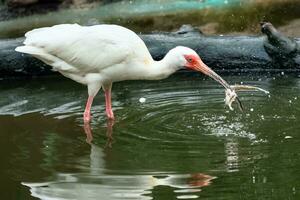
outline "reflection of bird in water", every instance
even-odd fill
[[[107,141],[106,146],[111,148],[112,147],[113,137],[113,129],[114,121],[110,120],[107,120],[107,129],[106,133]],[[93,139],[93,135],[91,125],[88,123],[84,123],[84,131],[86,135],[86,141],[88,144],[92,144],[91,143]]]
[[[52,177],[50,182],[32,183],[21,183],[29,187],[30,187],[31,195],[43,200],[54,199],[81,199],[100,199],[104,200],[123,199],[153,199],[154,194],[157,186],[167,186],[172,188],[173,194],[179,197],[185,197],[191,195],[198,197],[196,192],[200,192],[202,187],[209,186],[215,177],[202,173],[184,174],[155,173],[155,175],[151,174],[122,174],[122,172],[113,171],[106,169],[106,155],[104,150],[98,146],[90,142],[91,149],[89,159],[85,158],[81,158],[82,162],[89,160],[88,169],[82,173],[57,173]]]
[[[201,72],[211,77],[223,85],[227,90],[231,88],[225,81],[206,65],[202,61],[196,52],[189,48],[185,47],[178,47],[171,49],[161,61],[154,61],[151,56],[144,42],[132,31],[123,27],[115,25],[99,25],[86,27],[75,24],[63,24],[50,27],[35,29],[25,34],[26,39],[23,46],[17,47],[16,51],[29,54],[52,66],[52,68],[67,77],[82,84],[87,85],[89,95],[84,114],[84,122],[90,122],[91,118],[90,111],[93,100],[96,95],[101,88],[104,90],[106,102],[106,114],[109,119],[114,119],[111,103],[111,93],[112,83],[125,80],[156,80],[166,78],[178,70],[184,68],[190,69]]]
[[[202,173],[194,173],[196,174],[191,174],[191,176],[189,182],[188,182],[190,186],[201,187],[209,186],[211,184],[211,180],[215,178],[216,177],[213,177],[209,175]]]
[[[238,153],[239,149],[239,145],[237,141],[236,142],[234,138],[229,138],[226,140],[225,147],[226,158],[227,162],[226,163],[227,167],[227,171],[230,172],[234,172],[239,171],[239,157]]]
[[[209,186],[215,177],[200,173],[196,175],[183,174],[154,176],[150,175],[109,175],[99,174],[99,170],[96,169],[89,174],[72,174],[60,173],[55,176],[55,180],[50,182],[34,183],[21,183],[30,188],[31,195],[43,200],[54,199],[59,199],[63,200],[72,199],[101,199],[105,200],[122,199],[151,199],[156,187],[161,186],[167,186],[172,188],[174,194],[178,197],[190,195],[194,197],[198,197],[197,193],[200,192],[202,187]],[[193,179],[192,186],[189,182]],[[200,179],[196,181],[195,176]]]

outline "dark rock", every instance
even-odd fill
[[[62,1],[58,0],[10,0],[6,2],[6,6],[1,8],[0,13],[0,21],[10,20],[10,19],[27,16],[35,14],[43,14],[47,13],[51,11],[54,11],[58,9]]]
[[[166,33],[156,33],[144,35],[140,35],[148,47],[151,54],[155,60],[161,60],[170,49],[180,45],[190,47],[196,51],[207,65],[220,72],[274,72],[279,71],[291,72],[300,71],[300,49],[299,47],[300,39],[294,39],[288,38],[281,34],[269,23],[262,23],[262,32],[266,35],[257,37],[253,36],[206,36],[197,30],[189,26],[185,26],[176,32]],[[8,77],[29,76],[36,76],[52,74],[51,67],[34,58],[29,55],[22,54],[14,51],[15,47],[22,45],[23,38],[7,40],[0,40],[0,78]]]
[[[0,43],[0,54],[1,58],[0,65],[0,76],[1,78],[6,77],[19,77],[24,76],[31,77],[39,75],[46,75],[53,74],[53,71],[51,71],[51,67],[45,64],[37,59],[35,59],[29,55],[16,53],[14,49],[18,46],[22,44],[23,38],[19,38],[21,39],[5,40],[1,40]]]
[[[286,37],[275,29],[271,23],[267,22],[262,22],[261,25],[261,29],[263,33],[267,35],[267,40],[265,40],[264,45],[265,50],[272,59],[272,65],[277,65],[283,67],[281,68],[292,67],[296,65],[297,65],[299,56],[299,49],[300,51],[299,45],[296,41],[295,39]]]

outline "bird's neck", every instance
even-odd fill
[[[152,61],[150,66],[147,66],[147,70],[146,68],[147,74],[147,79],[152,80],[157,80],[166,78],[180,69],[180,67],[172,57],[172,56],[167,54],[162,60],[158,61]]]

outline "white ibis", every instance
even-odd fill
[[[156,80],[166,78],[179,69],[185,68],[201,72],[213,78],[226,88],[231,90],[230,86],[218,75],[212,70],[204,64],[196,52],[189,48],[181,46],[176,47],[170,50],[162,60],[158,61],[154,61],[149,52],[146,46],[139,36],[129,29],[116,25],[107,25],[81,26],[77,24],[63,24],[50,27],[35,29],[26,33],[25,36],[24,46],[20,46],[15,49],[16,51],[29,54],[41,60],[63,75],[88,87],[88,98],[83,116],[85,122],[90,122],[91,118],[90,111],[94,97],[101,88],[105,91],[106,112],[108,119],[114,119],[111,103],[111,93],[112,83],[125,80]]]

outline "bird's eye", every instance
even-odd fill
[[[192,58],[188,58],[187,61],[191,63],[193,60]]]

